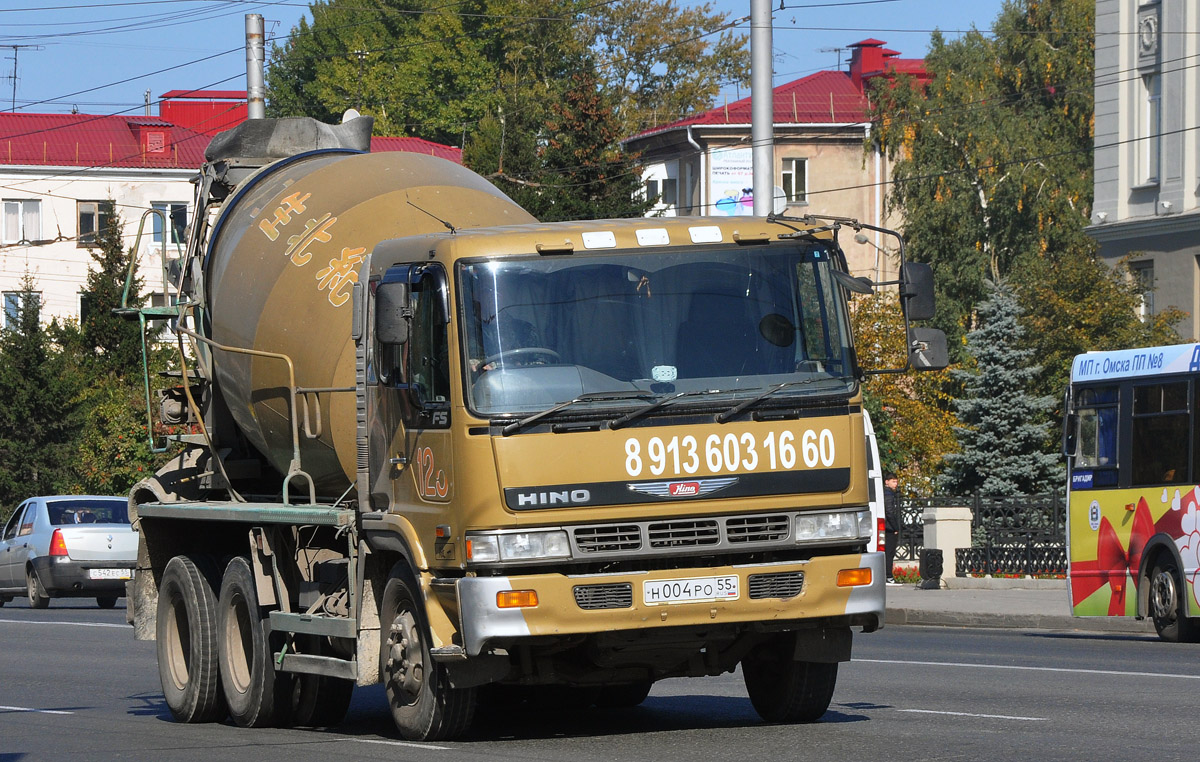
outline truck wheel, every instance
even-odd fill
[[[189,723],[214,722],[224,718],[227,713],[220,686],[217,650],[216,598],[211,580],[215,575],[207,558],[182,555],[173,558],[167,563],[159,587],[156,628],[157,656],[160,680],[167,705],[176,720]]]
[[[835,687],[838,667],[837,663],[800,662],[790,659],[791,649],[765,646],[743,660],[741,665],[748,694],[757,713],[766,721],[784,723],[812,722],[820,718],[828,709]],[[790,638],[779,638],[781,646],[792,642]]]
[[[343,721],[352,699],[355,682],[323,675],[307,674],[296,674],[294,678],[291,700],[291,724],[302,727],[327,728],[335,727]],[[307,652],[327,656],[333,655],[332,648],[322,645],[323,639],[308,636],[304,643]]]
[[[221,681],[230,716],[239,727],[261,727],[279,724],[288,708],[292,688],[290,675],[276,672],[273,663],[274,651],[268,617],[259,605],[256,582],[248,559],[238,556],[229,561],[223,576],[217,606],[218,658]]]
[[[1168,642],[1197,642],[1200,638],[1200,625],[1185,615],[1186,609],[1184,598],[1187,589],[1173,561],[1169,558],[1160,560],[1154,566],[1150,576],[1149,607],[1154,624],[1161,639]]]
[[[432,660],[429,649],[428,629],[417,586],[404,566],[396,565],[386,585],[381,604],[381,666],[390,709],[396,726],[405,739],[421,741],[446,740],[459,736],[469,728],[473,718],[476,701],[475,688],[455,689],[451,687],[444,668]]]
[[[115,607],[117,600],[117,596],[103,596],[96,598],[98,607],[102,609],[112,609]]]
[[[50,599],[36,574],[32,569],[27,569],[27,595],[30,608],[35,609],[44,609],[48,608]]]

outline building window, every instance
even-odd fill
[[[1149,319],[1154,313],[1154,298],[1155,276],[1153,261],[1145,261],[1131,264],[1131,273],[1141,297],[1141,303],[1138,309],[1139,317],[1144,321]]]
[[[27,294],[32,302],[28,307],[35,311],[35,315],[40,310],[41,300],[40,292],[11,291],[13,292],[3,292],[4,302],[4,328],[14,331],[20,324],[23,297]]]
[[[656,179],[652,179],[645,182],[645,191],[647,201],[656,202],[659,196],[659,181]]]
[[[789,204],[801,204],[806,203],[807,183],[807,160],[800,158],[784,158],[782,162],[782,175],[780,184]]]
[[[3,200],[2,240],[6,243],[14,243],[22,241],[33,242],[41,239],[41,200],[7,200]]]
[[[97,242],[97,234],[105,228],[114,212],[112,201],[81,201],[77,203],[78,217],[78,230],[77,245],[81,247],[95,246]]]
[[[1143,110],[1142,121],[1144,146],[1141,151],[1142,163],[1141,181],[1149,185],[1158,182],[1160,170],[1161,132],[1161,75],[1151,74],[1143,77]]]
[[[183,244],[186,239],[185,233],[187,222],[187,204],[182,202],[154,202],[151,207],[164,215],[170,228],[170,238],[168,242],[170,245]],[[153,242],[160,247],[163,243],[163,218],[157,214],[153,214]]]

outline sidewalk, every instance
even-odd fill
[[[966,578],[953,577],[942,580],[948,586],[939,590],[922,590],[912,584],[886,587],[886,625],[930,625],[1095,631],[1155,635],[1155,628],[1149,619],[1139,621],[1131,617],[1075,617],[1071,615],[1065,580]]]

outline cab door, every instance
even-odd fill
[[[24,586],[24,566],[28,551],[23,545],[27,545],[29,537],[20,533],[24,512],[34,510],[29,502],[18,507],[4,527],[2,538],[0,538],[0,588],[15,588]],[[16,579],[19,571],[20,580]]]

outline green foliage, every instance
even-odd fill
[[[961,451],[947,455],[947,487],[951,494],[979,493],[993,497],[1050,492],[1060,481],[1061,466],[1056,453],[1042,451],[1048,430],[1045,413],[1054,407],[1055,397],[1031,395],[1030,390],[1041,369],[1034,360],[1036,351],[1024,339],[1025,332],[1018,320],[1021,311],[1012,285],[1002,280],[996,283],[984,281],[991,296],[977,307],[981,326],[967,334],[967,349],[975,367],[950,371],[954,379],[962,383],[963,393],[953,404],[963,425],[955,428]]]
[[[73,462],[73,438],[79,426],[78,391],[82,384],[78,374],[53,347],[39,321],[40,296],[33,278],[27,273],[21,283],[19,311],[14,325],[0,330],[0,398],[5,401],[0,407],[0,504],[9,509],[30,496],[56,493],[67,477]]]
[[[125,494],[139,480],[151,474],[163,458],[152,453],[148,444],[143,390],[141,385],[110,375],[101,378],[83,394],[79,402],[87,411],[87,419],[75,443],[76,464],[68,486],[70,492],[85,494]]]
[[[107,217],[107,223],[97,234],[96,247],[88,249],[94,266],[89,266],[86,282],[81,301],[86,306],[81,317],[81,338],[90,370],[96,375],[115,374],[122,376],[140,375],[142,353],[139,323],[135,320],[129,320],[113,313],[114,309],[121,307],[128,269],[133,257],[132,251],[125,249],[121,218],[115,211]],[[139,307],[145,302],[140,292],[143,285],[141,277],[135,277],[130,288],[129,307]],[[111,199],[108,206],[116,208]]]

